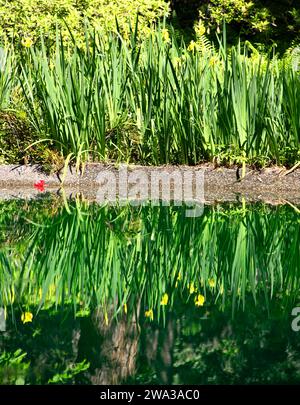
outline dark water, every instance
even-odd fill
[[[299,293],[300,269],[300,217],[296,207],[231,204],[206,207],[199,218],[186,218],[184,207],[164,206],[123,207],[101,206],[78,199],[64,204],[59,197],[48,196],[34,201],[13,200],[0,202],[0,342],[0,380],[2,384],[41,384],[45,383],[92,384],[164,383],[169,384],[300,383],[300,342],[296,307],[300,306]]]

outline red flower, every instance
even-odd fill
[[[34,188],[41,192],[45,191],[45,182],[44,180],[40,180],[34,184]]]

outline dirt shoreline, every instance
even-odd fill
[[[300,204],[300,169],[289,171],[282,167],[275,166],[255,171],[247,166],[245,178],[241,179],[241,171],[236,167],[221,167],[215,168],[213,164],[203,164],[196,166],[172,166],[168,165],[155,167],[151,166],[127,166],[128,173],[132,174],[141,169],[149,178],[150,172],[161,173],[166,176],[177,171],[181,173],[204,171],[204,197],[206,203],[238,201],[243,196],[248,202],[262,201],[274,204],[281,204],[285,203]],[[97,176],[109,171],[115,174],[119,182],[125,181],[118,178],[118,167],[113,165],[96,163],[86,165],[82,174],[76,172],[75,168],[68,169],[64,178],[62,172],[49,175],[45,173],[36,165],[0,165],[0,199],[15,198],[33,198],[40,194],[33,186],[36,181],[45,180],[45,191],[58,192],[63,188],[69,197],[80,193],[90,200],[95,200],[98,188]],[[64,180],[62,185],[63,176]]]

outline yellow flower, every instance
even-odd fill
[[[127,305],[125,302],[124,307],[124,313],[127,314],[127,309],[128,311]]]
[[[24,47],[29,48],[33,45],[33,40],[29,37],[24,37],[21,42],[21,43]]]
[[[191,294],[194,294],[192,293],[197,292],[197,289],[195,287],[193,282],[188,285],[190,295]]]
[[[164,306],[168,304],[168,300],[169,298],[167,293],[166,292],[163,296],[161,301],[160,304]]]
[[[146,311],[145,312],[145,317],[150,318],[150,320],[154,321],[153,320],[154,316],[153,315],[153,311],[154,310],[150,309]]]
[[[109,321],[108,320],[108,316],[107,312],[105,312],[104,317],[105,325],[108,326]]]
[[[211,277],[208,281],[208,284],[210,288],[214,288],[216,285],[216,281],[212,278]]]
[[[196,42],[192,40],[189,45],[187,49],[187,50],[191,52],[195,50],[197,46]]]
[[[32,322],[33,316],[34,315],[30,312],[24,312],[26,313],[22,313],[21,318],[21,322],[22,320],[23,324],[30,322]]]
[[[205,297],[201,294],[197,294],[199,295],[195,298],[195,305],[198,306],[203,306],[205,301]]]
[[[162,37],[164,42],[166,43],[170,42],[170,37],[169,33],[167,29],[162,29]]]

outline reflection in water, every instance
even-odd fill
[[[237,205],[206,207],[200,218],[185,218],[185,207],[102,207],[77,200],[64,205],[56,198],[49,198],[28,203],[17,200],[0,204],[0,306],[6,313],[6,332],[0,333],[0,380],[4,383],[81,383],[104,384],[133,383],[264,383],[285,382],[300,383],[300,368],[298,336],[291,328],[291,312],[299,297],[299,214],[290,207],[285,206],[273,208],[261,204],[241,208]]]

